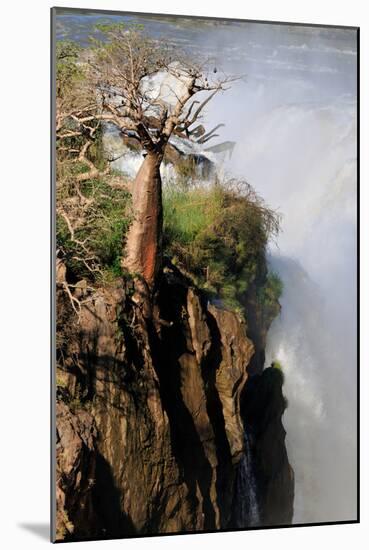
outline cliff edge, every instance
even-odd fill
[[[57,374],[57,540],[123,537],[156,533],[191,532],[253,526],[251,514],[244,515],[241,526],[235,510],[248,496],[240,494],[239,478],[245,452],[252,455],[259,525],[288,523],[292,520],[293,498],[293,472],[288,462],[281,419],[284,409],[282,385],[265,382],[265,371],[249,378],[248,369],[256,350],[245,321],[239,314],[213,303],[177,268],[170,264],[164,271],[156,298],[153,318],[147,319],[134,298],[132,283],[122,281],[88,294],[82,285],[76,288],[82,304],[78,325],[69,323],[72,313],[70,303],[62,291],[58,292],[59,351]],[[252,446],[245,445],[245,433],[251,434]]]

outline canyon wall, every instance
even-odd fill
[[[249,376],[248,372],[255,350],[245,320],[239,314],[209,302],[203,293],[174,266],[169,265],[164,271],[152,314],[148,317],[137,299],[133,283],[123,282],[89,293],[81,283],[75,291],[82,304],[78,325],[71,323],[71,306],[63,291],[58,292],[59,351],[57,374],[57,540],[78,540],[146,535],[160,533],[209,531],[251,526],[235,520],[235,509],[247,495],[237,494],[237,478],[245,451],[253,454],[256,493],[262,525],[291,523],[293,503],[293,472],[288,462],[281,419],[284,409],[281,380],[265,381],[265,371]],[[252,445],[245,449],[245,431],[251,433]]]

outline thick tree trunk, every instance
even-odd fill
[[[143,277],[151,290],[154,286],[155,280],[161,267],[162,255],[162,227],[163,223],[162,202],[162,186],[160,172],[160,165],[163,157],[161,153],[149,152],[146,157],[134,181],[132,196],[132,203],[134,218],[128,233],[122,265],[133,275],[137,274]]]

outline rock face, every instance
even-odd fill
[[[280,499],[286,472],[290,470],[282,437],[278,449],[272,443],[284,427],[276,420],[269,424],[266,415],[259,426],[255,419],[259,412],[244,405],[249,399],[245,386],[248,378],[247,369],[254,352],[254,345],[246,335],[247,327],[237,314],[214,306],[177,270],[172,267],[165,270],[152,317],[147,318],[133,299],[129,285],[96,291],[82,307],[77,331],[63,342],[63,360],[59,361],[58,376],[57,519],[58,539],[75,540],[132,536],[142,534],[225,529],[231,527],[238,467],[244,452],[244,429],[247,422],[263,434],[254,450],[258,456],[275,448],[272,460],[277,464],[280,451],[284,456],[284,465],[277,480],[267,467],[258,470],[261,485],[260,500],[266,522],[275,519],[271,511],[276,506],[291,510],[293,501]],[[65,317],[65,299],[60,295],[58,316]]]
[[[72,536],[75,530],[81,537],[88,538],[91,534],[91,528],[96,520],[92,502],[92,490],[96,476],[96,450],[95,443],[97,434],[93,418],[87,411],[81,410],[76,413],[72,412],[66,404],[59,400],[56,407],[57,425],[56,453],[57,459],[56,493],[57,507],[57,538],[62,539],[68,536]]]
[[[294,473],[289,463],[285,443],[285,431],[281,419],[286,406],[286,402],[282,392],[283,374],[278,368],[268,367],[261,373],[249,378],[243,395],[242,410],[244,420],[250,435],[253,464],[257,480],[258,496],[260,512],[260,523],[267,525],[282,525],[291,523],[293,515],[294,483]]]

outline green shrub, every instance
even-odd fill
[[[271,365],[274,368],[278,370],[283,373],[283,370],[282,365],[279,361],[275,360],[274,360]]]
[[[188,245],[207,227],[211,224],[220,212],[221,206],[221,197],[218,193],[199,188],[188,191],[181,186],[174,186],[164,191],[164,230],[167,243],[172,240],[184,245]]]
[[[279,276],[274,272],[268,272],[268,273],[264,284],[258,288],[257,293],[258,301],[264,310],[269,316],[274,317],[278,312],[280,307],[279,304],[279,300],[282,294],[283,290],[283,283]]]
[[[240,305],[239,298],[246,293],[249,287],[256,279],[265,260],[265,250],[269,239],[279,232],[279,215],[267,208],[263,201],[247,183],[232,180],[224,183],[217,182],[206,188],[186,188],[182,186],[168,186],[164,191],[164,241],[165,253],[192,275],[196,282],[204,289],[222,299],[227,306],[237,309]],[[275,282],[273,278],[265,289],[262,299],[269,300],[269,294],[276,294]]]

